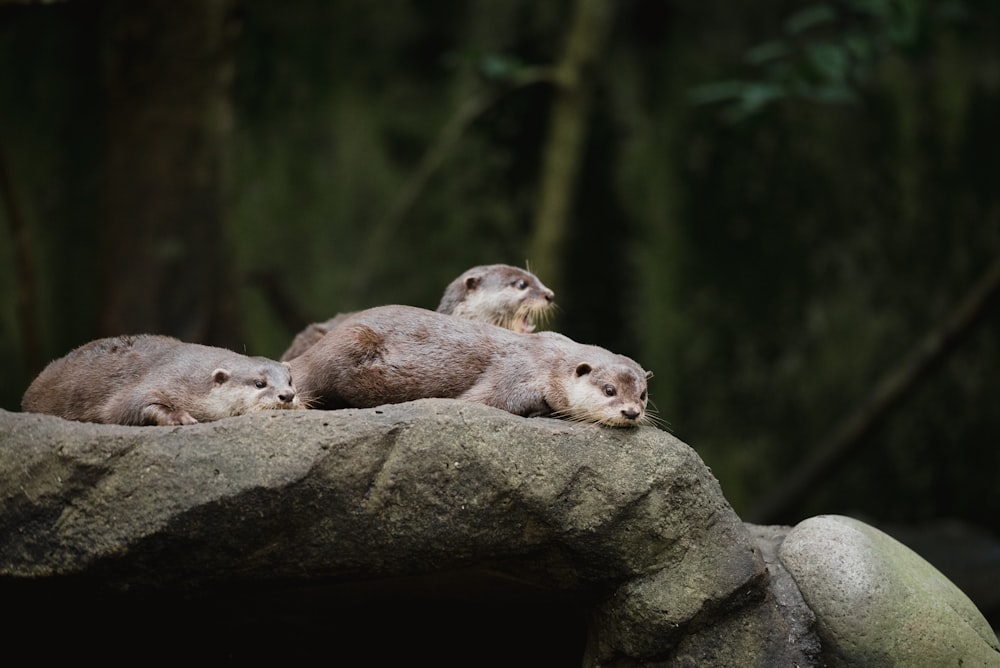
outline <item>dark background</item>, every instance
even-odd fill
[[[788,524],[818,513],[846,513],[883,525],[952,520],[1000,533],[997,264],[1000,236],[1000,6],[991,0],[849,0],[817,3],[654,0],[531,2],[257,0],[70,0],[62,3],[0,2],[0,369],[0,407],[17,411],[22,391],[46,362],[95,337],[149,331],[278,358],[303,324],[346,310],[391,302],[435,308],[446,283],[470,266],[496,262],[530,266],[557,293],[558,317],[549,325],[578,340],[625,353],[656,373],[649,389],[659,417],[712,467],[735,510],[748,520]]]

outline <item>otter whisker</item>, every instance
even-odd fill
[[[555,306],[547,302],[541,303],[526,304],[521,317],[532,325],[537,328],[547,323]]]
[[[587,423],[599,423],[602,421],[590,414],[582,411],[568,410],[561,411],[554,411],[551,416],[553,417],[572,422]]]
[[[599,411],[580,408],[568,408],[563,410],[553,412],[551,416],[561,419],[572,422],[596,424],[607,426],[627,428],[642,425],[644,418],[630,419],[622,417],[610,419]]]
[[[550,320],[554,319],[555,315],[561,310],[558,304],[549,302],[536,306],[537,310],[535,314],[536,321],[539,326],[547,324]]]
[[[319,403],[319,397],[317,396],[300,392],[297,397],[298,401],[303,409],[311,409]]]
[[[659,415],[659,411],[651,399],[646,409],[645,418],[648,418],[650,424],[664,430],[672,433],[672,428],[669,422],[664,419]]]

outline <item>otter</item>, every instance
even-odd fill
[[[646,413],[648,373],[632,360],[597,346],[581,344],[559,333],[541,332],[527,336],[487,323],[462,319],[410,306],[390,305],[349,314],[317,343],[289,362],[297,386],[312,408],[361,408],[431,397],[453,398],[486,404],[524,417],[547,416],[617,427],[634,426],[651,422]]]
[[[33,381],[23,396],[22,411],[49,414],[77,421],[130,425],[188,425],[266,409],[305,409],[294,388],[288,366],[263,357],[250,357],[225,349],[183,342],[170,336],[142,334],[104,338],[92,341],[51,362]]]
[[[485,322],[520,333],[533,333],[537,322],[547,316],[554,299],[554,292],[548,288],[531,272],[505,264],[495,264],[474,267],[466,271],[448,285],[436,312],[473,320]]]
[[[447,286],[437,310],[441,313],[471,320],[486,322],[518,332],[529,333],[534,331],[537,323],[547,315],[554,299],[554,293],[529,271],[506,264],[492,264],[473,267],[464,272]],[[300,355],[319,340],[351,313],[337,315],[323,323],[312,323],[295,336],[291,345],[281,357],[281,361],[288,361]]]

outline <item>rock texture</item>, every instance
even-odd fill
[[[852,518],[840,516],[820,516],[804,520],[788,533],[779,550],[781,561],[794,578],[807,603],[817,614],[818,630],[831,665],[850,667],[925,665],[1000,666],[1000,644],[978,609],[959,589],[916,553],[878,529]]]
[[[148,601],[167,593],[262,587],[271,593],[309,586],[313,604],[319,587],[328,587],[333,602],[346,590],[368,601],[366,590],[386,595],[392,583],[433,592],[531,593],[535,601],[559,604],[565,616],[579,620],[576,665],[694,665],[695,657],[733,655],[745,663],[784,661],[782,618],[768,587],[768,573],[756,544],[725,500],[714,477],[690,448],[656,428],[612,429],[548,419],[526,419],[480,406],[450,400],[426,400],[376,409],[263,413],[179,428],[92,425],[35,415],[0,412],[0,577],[29,601],[33,585],[97,583]]]
[[[962,520],[944,518],[924,523],[903,525],[899,524],[876,525],[882,530],[901,542],[924,558],[963,591],[992,622],[995,630],[1000,619],[1000,539],[987,530]]]
[[[369,665],[504,666],[804,666],[904,664],[931,658],[937,664],[999,665],[995,638],[975,607],[927,563],[873,528],[842,518],[813,518],[793,528],[744,525],[732,510],[710,471],[691,448],[655,428],[615,429],[543,418],[527,419],[467,402],[433,399],[372,409],[262,413],[183,427],[129,427],[75,423],[48,416],[0,412],[0,598],[10,614],[2,629],[41,659],[116,661],[153,657],[167,662],[345,662]]]

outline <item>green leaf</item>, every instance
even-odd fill
[[[692,104],[698,105],[709,104],[740,98],[742,97],[743,91],[747,84],[742,81],[732,80],[727,81],[708,83],[692,88],[688,92],[688,97]]]
[[[786,20],[785,27],[787,31],[793,34],[797,34],[809,28],[831,22],[836,18],[836,12],[832,6],[827,4],[822,4],[806,8],[794,14]]]
[[[479,68],[483,75],[490,79],[504,79],[509,77],[515,72],[523,67],[524,63],[518,59],[504,54],[492,53],[487,53],[482,56],[479,63]]]
[[[756,111],[772,101],[786,96],[786,91],[782,86],[768,82],[756,82],[744,87],[741,103],[744,108],[749,112]]]
[[[845,104],[851,104],[857,102],[858,98],[855,90],[850,86],[840,83],[823,85],[812,88],[809,92],[808,97],[814,101],[822,103]]]
[[[789,45],[782,41],[770,41],[758,45],[748,50],[745,55],[745,59],[749,64],[758,65],[786,56],[790,51]]]
[[[821,78],[830,81],[839,82],[846,79],[851,66],[851,58],[843,45],[830,43],[816,43],[808,45],[806,52],[808,60]]]

